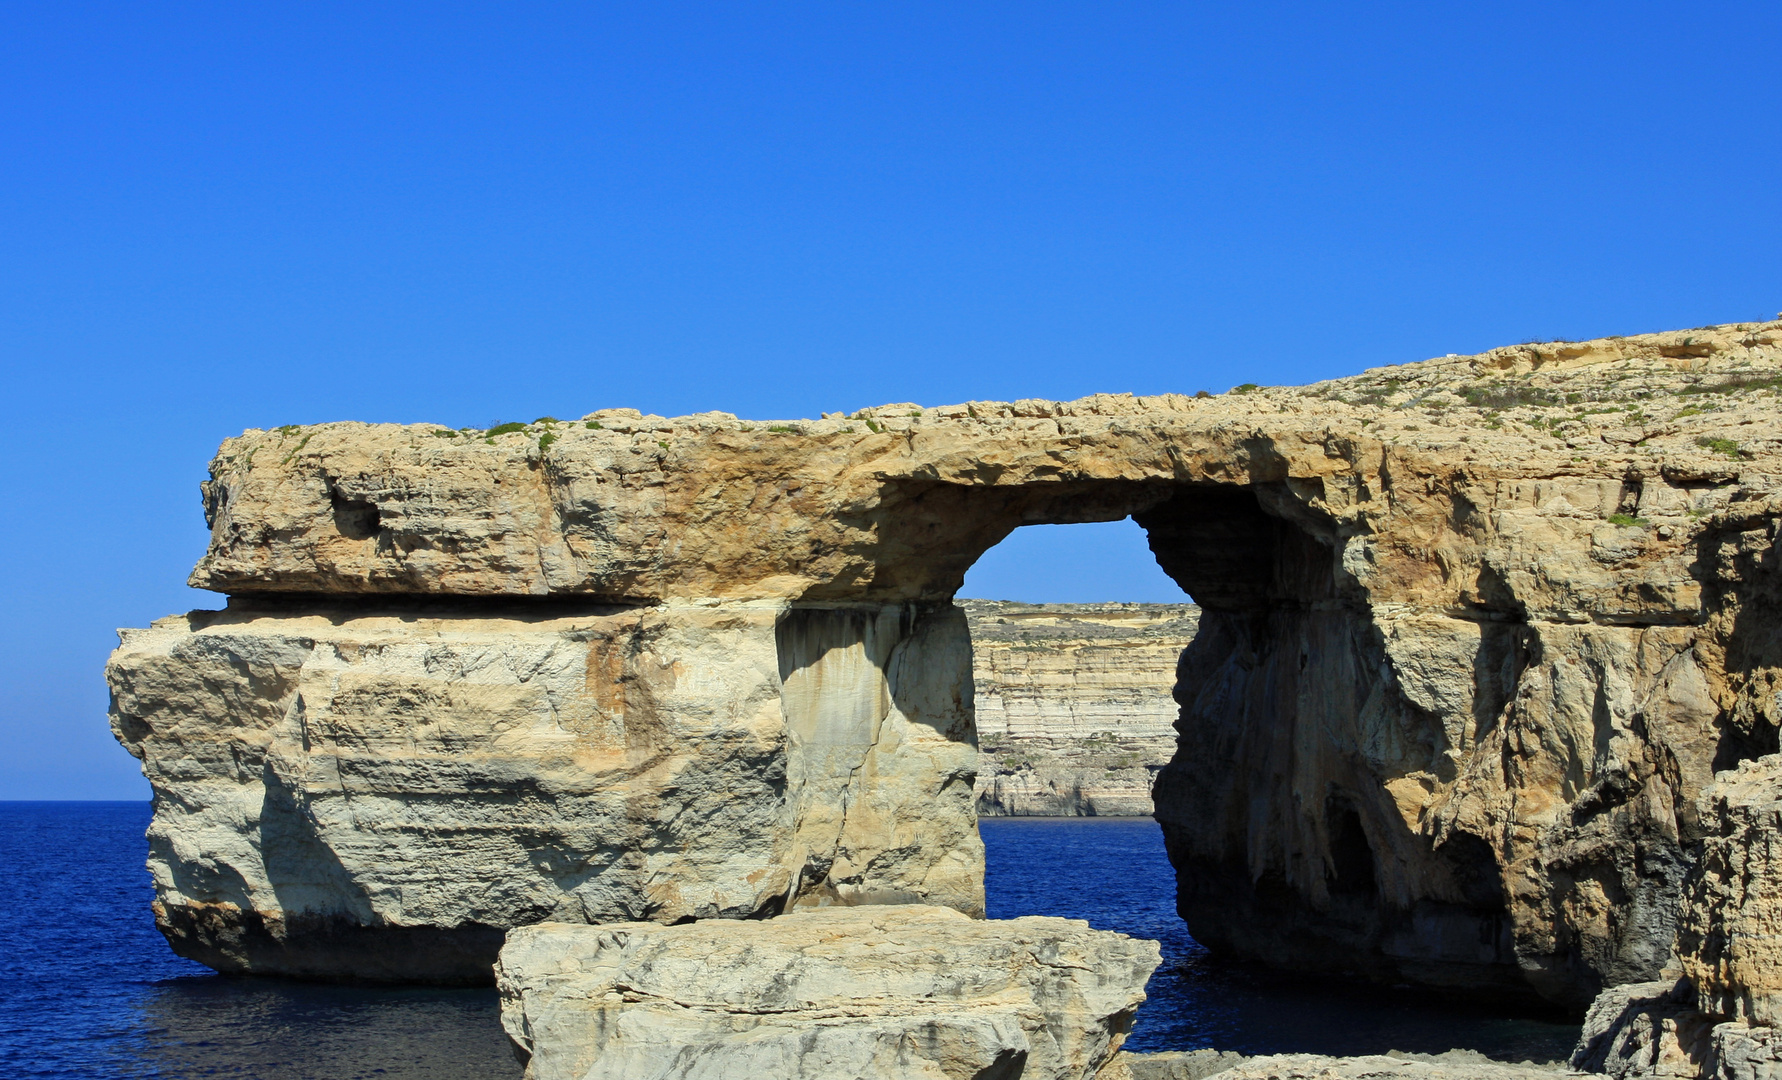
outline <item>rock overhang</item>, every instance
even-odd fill
[[[893,405],[814,421],[752,422],[714,413],[666,420],[615,409],[492,435],[421,425],[331,424],[246,433],[223,444],[205,491],[213,540],[190,583],[219,591],[335,594],[574,595],[629,602],[696,597],[855,600],[947,599],[975,557],[1019,525],[1119,519],[1194,492],[1248,486],[1271,512],[1335,545],[1360,540],[1342,567],[1369,571],[1372,599],[1457,609],[1493,605],[1455,580],[1454,568],[1489,578],[1499,573],[1475,542],[1484,531],[1539,543],[1518,515],[1586,531],[1599,555],[1683,540],[1733,498],[1776,489],[1782,441],[1766,413],[1765,380],[1782,370],[1782,324],[1742,324],[1706,331],[1510,349],[1383,369],[1310,387],[1261,388],[1214,397],[1099,395],[1073,402],[982,402],[925,410]],[[1532,582],[1551,618],[1636,619],[1651,600],[1602,604],[1567,594],[1578,582]],[[1416,546],[1413,573],[1391,565],[1395,535]],[[1426,565],[1445,566],[1445,589],[1410,580]],[[1652,522],[1646,535],[1614,530]],[[1495,520],[1464,520],[1484,506]]]

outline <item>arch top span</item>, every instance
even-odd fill
[[[1655,512],[1702,513],[1695,492],[1724,490],[1742,476],[1773,475],[1774,441],[1754,440],[1729,410],[1700,410],[1685,423],[1661,423],[1637,403],[1663,395],[1762,384],[1752,371],[1774,367],[1782,323],[1502,349],[1399,366],[1305,387],[1247,387],[1215,397],[1099,395],[1073,402],[977,402],[951,407],[888,406],[814,420],[763,424],[716,412],[669,419],[619,409],[476,432],[421,425],[338,423],[247,432],[222,444],[203,492],[211,544],[189,579],[194,586],[229,593],[553,597],[626,604],[703,598],[886,602],[948,599],[980,553],[1021,525],[1156,517],[1171,500],[1236,498],[1228,489],[1249,488],[1261,510],[1334,549],[1346,588],[1369,601],[1489,618],[1688,623],[1700,603],[1681,529],[1647,552],[1668,567],[1640,582],[1601,571],[1601,559],[1525,572],[1525,544],[1588,544],[1591,523]],[[1532,532],[1517,516],[1533,512],[1543,520]]]
[[[1385,448],[1359,428],[1339,436],[1326,419],[1300,409],[1232,424],[1256,404],[1167,397],[1116,398],[1050,406],[1064,414],[1040,421],[1015,415],[910,417],[763,426],[705,416],[662,421],[613,416],[561,426],[538,436],[448,437],[415,426],[332,424],[295,432],[249,432],[223,444],[204,489],[212,543],[190,579],[194,585],[226,592],[580,597],[617,603],[708,597],[882,602],[948,599],[976,558],[1019,526],[1117,520],[1150,511],[1198,490],[1264,485],[1333,534],[1342,527],[1332,509],[1357,507],[1380,466]],[[339,506],[360,508],[345,529]]]

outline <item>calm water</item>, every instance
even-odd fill
[[[235,1078],[258,1080],[506,1080],[520,1076],[501,1032],[493,990],[375,990],[223,977],[172,955],[151,923],[143,834],[149,814],[145,803],[0,803],[0,935],[7,978],[0,982],[0,1077]],[[1576,1028],[1429,1005],[1414,997],[1341,986],[1314,986],[1212,964],[1172,915],[1170,872],[1153,822],[1092,820],[996,820],[984,822],[991,915],[1060,914],[1163,941],[1165,962],[1153,980],[1131,1044],[1136,1050],[1215,1046],[1252,1052],[1296,1050],[1348,1053],[1394,1048],[1433,1051],[1468,1045],[1500,1056],[1554,1058],[1568,1051]]]
[[[500,1030],[494,990],[373,990],[221,976],[172,954],[152,923],[144,834],[150,814],[147,803],[0,803],[0,938],[5,944],[6,979],[0,983],[0,1078],[238,1078],[242,1080],[517,1080],[521,1073]]]
[[[1464,1046],[1502,1059],[1548,1061],[1567,1057],[1578,1035],[1578,1026],[1431,1001],[1427,995],[1342,982],[1320,981],[1215,962],[1187,933],[1173,906],[1174,876],[1163,850],[1160,827],[1150,819],[1003,819],[980,822],[987,850],[986,892],[990,917],[1049,914],[1081,918],[1095,926],[1159,940],[1164,960],[1150,984],[1127,1048],[1142,1051],[1218,1048],[1250,1053],[1307,1052],[1348,1055],[1400,1050],[1433,1053]]]

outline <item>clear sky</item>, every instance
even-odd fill
[[[0,373],[8,415],[0,666],[0,798],[142,798],[147,788],[106,731],[101,666],[117,627],[216,602],[182,585],[204,542],[196,487],[216,442],[247,427],[348,419],[478,425],[624,405],[669,415],[716,408],[764,420],[881,404],[1225,389],[1238,382],[1291,383],[1533,338],[1582,337],[1772,317],[1782,306],[1782,5],[1754,3],[461,4],[95,4],[67,1],[0,5]],[[1127,525],[1020,533],[967,587],[1033,600],[1174,596]]]

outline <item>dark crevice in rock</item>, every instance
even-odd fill
[[[416,927],[367,925],[344,913],[321,916],[293,914],[276,921],[226,905],[157,906],[156,922],[176,953],[225,973],[277,975],[311,981],[342,983],[398,983],[470,986],[493,984],[493,963],[506,934],[503,928],[474,924]]]
[[[334,525],[341,535],[349,539],[361,540],[375,538],[381,530],[380,514],[377,507],[368,501],[342,499],[336,494],[332,500]]]
[[[507,617],[522,620],[583,616],[600,618],[654,606],[658,601],[640,598],[616,598],[556,594],[537,596],[465,596],[392,593],[319,596],[312,593],[267,592],[229,593],[226,611],[192,612],[192,616],[207,615],[221,618],[231,614],[276,614],[284,616],[369,617],[381,616],[435,618],[473,617]]]

